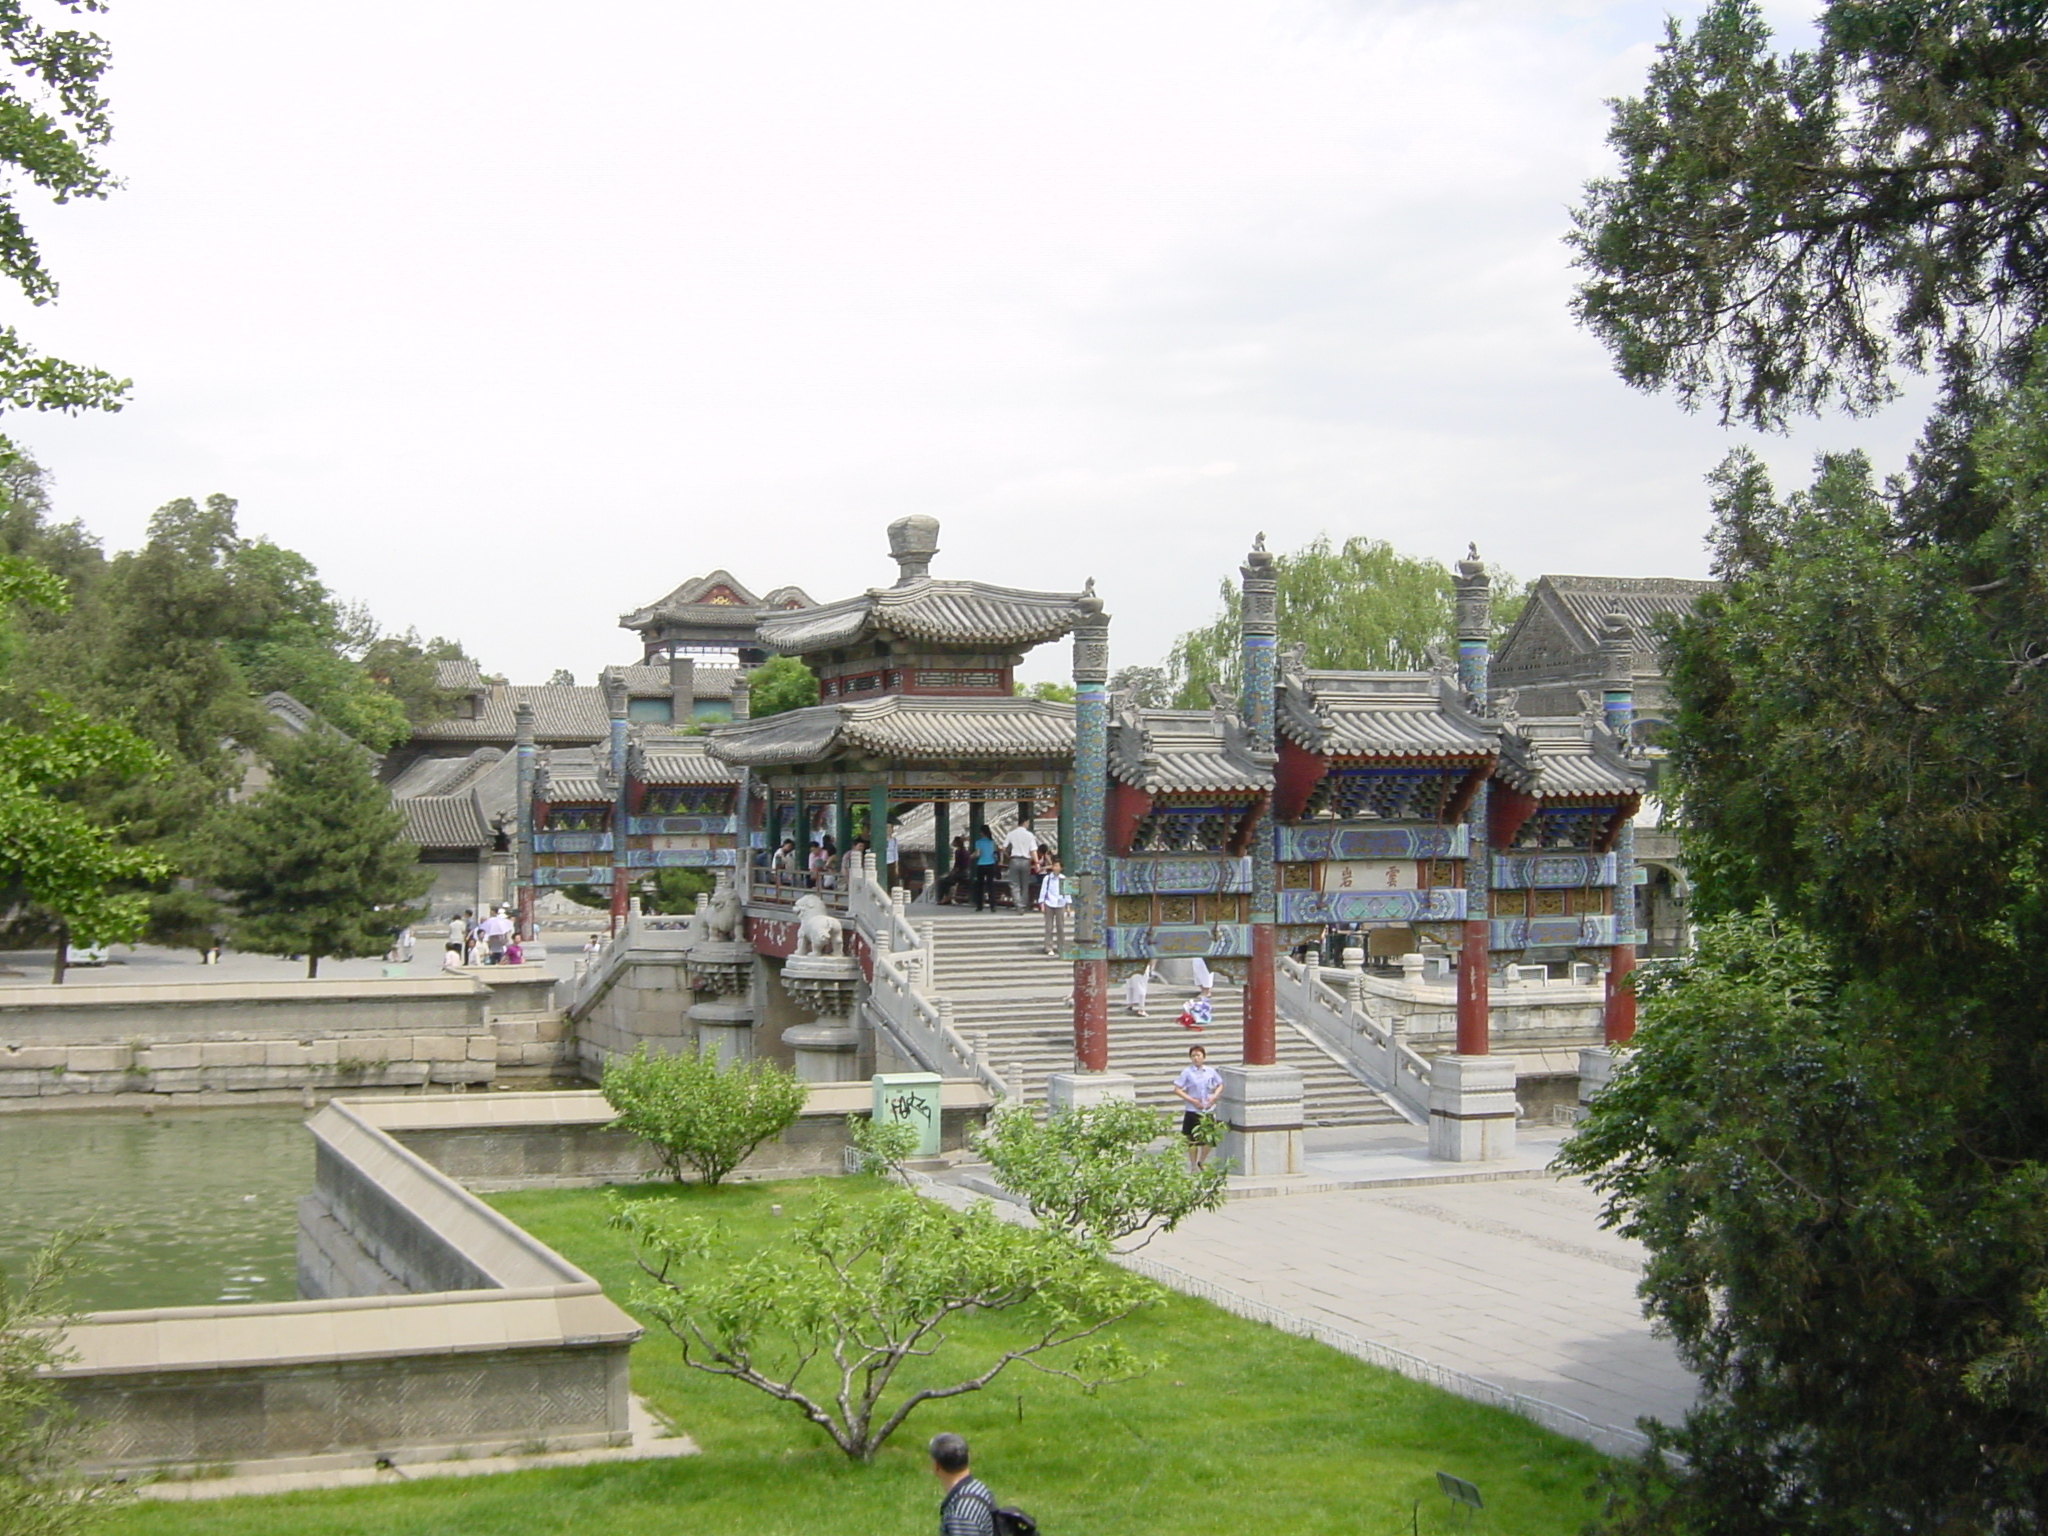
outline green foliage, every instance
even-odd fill
[[[959,1213],[898,1189],[859,1204],[828,1197],[791,1222],[786,1241],[740,1259],[725,1252],[717,1232],[700,1217],[671,1218],[647,1202],[613,1201],[614,1220],[640,1244],[642,1265],[654,1283],[635,1290],[634,1305],[674,1335],[693,1368],[732,1379],[791,1405],[852,1460],[868,1461],[920,1405],[980,1391],[1018,1361],[1095,1388],[1139,1369],[1129,1352],[1098,1336],[1157,1297],[1152,1284],[1097,1261],[1093,1251],[1055,1228],[1023,1228],[1001,1220],[985,1201]],[[973,1352],[963,1364],[951,1333],[961,1316],[1019,1312],[1025,1337],[1005,1349]],[[824,1382],[809,1391],[798,1384],[814,1364]],[[1057,1367],[1046,1358],[1056,1350],[1071,1362]],[[918,1368],[899,1385],[906,1364]]]
[[[17,1277],[0,1273],[0,1530],[11,1536],[68,1536],[91,1525],[125,1498],[120,1489],[81,1478],[74,1472],[76,1413],[46,1372],[72,1358],[63,1341],[62,1326],[68,1319],[63,1294],[66,1280],[76,1267],[75,1249],[94,1234],[81,1230],[58,1235],[40,1249]]]
[[[32,16],[27,0],[0,0],[0,52],[12,67],[12,77],[0,78],[0,161],[17,173],[0,192],[0,272],[35,306],[52,302],[59,291],[17,205],[17,188],[25,183],[59,203],[103,196],[116,182],[95,155],[111,134],[108,109],[98,87],[111,59],[107,41],[88,31],[47,27]],[[73,411],[119,409],[130,383],[102,371],[39,355],[12,325],[0,326],[0,410]],[[101,11],[99,0],[65,0],[71,11]],[[0,439],[0,457],[12,454],[12,446]]]
[[[1621,377],[1642,389],[1671,388],[1688,407],[1710,400],[1723,416],[1767,427],[1831,403],[1864,412],[1893,397],[1892,367],[1937,368],[1953,385],[2021,375],[2048,304],[2041,229],[2048,220],[2048,179],[2041,175],[2048,107],[2039,72],[2048,32],[2042,7],[1981,0],[1834,0],[1821,9],[1817,47],[1779,55],[1756,0],[1714,0],[1687,32],[1673,19],[1642,96],[1616,101],[1609,141],[1623,162],[1620,176],[1591,182],[1571,240],[1588,277],[1577,293],[1576,314],[1610,349]]]
[[[1118,669],[1110,678],[1110,691],[1123,694],[1139,708],[1165,708],[1171,703],[1172,686],[1165,669],[1151,666],[1131,666]]]
[[[697,896],[712,892],[716,883],[715,873],[708,869],[684,868],[659,869],[643,886],[643,904],[646,911],[659,914],[686,914],[694,911]],[[601,904],[608,906],[610,897],[607,891]]]
[[[761,1143],[779,1134],[796,1120],[806,1101],[808,1089],[793,1073],[770,1059],[734,1060],[721,1066],[714,1054],[691,1050],[671,1055],[651,1053],[643,1042],[628,1058],[613,1057],[605,1066],[600,1090],[618,1117],[610,1124],[651,1144],[671,1178],[682,1181],[686,1164],[708,1185],[718,1185]]]
[[[917,1130],[902,1119],[877,1122],[872,1115],[850,1115],[846,1121],[849,1141],[859,1159],[861,1172],[878,1177],[904,1178],[904,1164],[917,1152],[920,1140]]]
[[[820,698],[817,678],[799,658],[791,656],[775,656],[749,674],[749,710],[751,718],[760,718],[815,705]]]
[[[1279,636],[1283,644],[1304,644],[1307,665],[1316,668],[1398,671],[1424,667],[1432,649],[1450,649],[1452,586],[1450,568],[1437,562],[1403,555],[1383,541],[1353,537],[1338,548],[1321,535],[1300,550],[1276,555]],[[1213,689],[1234,702],[1241,693],[1240,593],[1236,581],[1222,582],[1218,615],[1208,626],[1182,634],[1169,653],[1167,669],[1177,708],[1208,708]],[[1493,620],[1497,634],[1511,625],[1527,595],[1505,572],[1493,568]]]
[[[1020,682],[1013,685],[1013,696],[1053,702],[1074,703],[1077,689],[1072,684],[1053,681],[1041,681],[1028,685]]]
[[[1121,1251],[1134,1251],[1159,1233],[1172,1231],[1191,1214],[1220,1209],[1226,1196],[1227,1165],[1215,1164],[1191,1171],[1176,1139],[1154,1145],[1173,1131],[1172,1116],[1130,1101],[1074,1109],[1039,1121],[1023,1106],[1012,1106],[993,1115],[977,1146],[1003,1186],[1023,1198],[1038,1219],[1092,1246],[1107,1248],[1142,1233],[1140,1240]]]
[[[1879,486],[1860,455],[1824,456],[1811,485],[1781,500],[1754,459],[1736,454],[1716,473],[1716,569],[1725,584],[1669,635],[1670,675],[1680,706],[1670,746],[1699,911],[1725,920],[1705,929],[1699,958],[1647,981],[1638,1058],[1567,1155],[1610,1193],[1610,1215],[1652,1248],[1646,1298],[1710,1388],[1704,1404],[1660,1442],[1684,1460],[1644,1473],[1618,1514],[1622,1529],[1824,1531],[2034,1528],[2048,1515],[2048,1074],[2038,963],[2048,944],[2042,827],[2048,824],[2048,687],[2038,619],[2048,601],[2048,385],[2038,378],[2003,394],[1950,400],[1906,477]]]
[[[62,940],[101,944],[134,939],[145,919],[145,898],[119,887],[163,879],[169,872],[162,860],[143,850],[120,845],[115,830],[95,822],[80,807],[60,797],[65,788],[87,777],[133,777],[152,773],[162,761],[158,753],[122,726],[92,721],[62,701],[46,695],[39,702],[40,718],[28,725],[0,723],[0,896],[30,905],[51,916],[57,927],[61,965]],[[0,571],[0,586],[10,578]]]
[[[170,889],[149,894],[146,899],[147,914],[142,936],[145,942],[170,948],[191,949],[203,954],[212,948],[217,939],[230,925],[229,914],[220,902],[206,892],[182,884]]]
[[[416,629],[408,629],[400,635],[378,635],[364,647],[360,666],[369,679],[397,702],[410,726],[415,728],[450,715],[461,692],[439,687],[436,661],[466,659],[460,643],[438,636],[423,641]]]
[[[418,866],[418,848],[405,837],[405,818],[374,778],[364,749],[334,731],[316,729],[276,747],[272,782],[250,800],[229,808],[219,819],[211,842],[215,883],[231,895],[237,913],[233,934],[239,947],[265,955],[305,955],[311,978],[324,957],[359,958],[384,953],[393,930],[418,920],[421,913],[410,906],[429,886],[432,876]]]
[[[1375,1536],[1445,1536],[1466,1526],[1436,1488],[1435,1470],[1446,1467],[1477,1482],[1487,1499],[1479,1536],[1578,1536],[1590,1511],[1583,1494],[1605,1459],[1524,1419],[1382,1371],[1320,1344],[1237,1318],[1193,1297],[1174,1296],[1119,1323],[1115,1335],[1161,1368],[1091,1397],[1056,1377],[1014,1371],[992,1389],[947,1401],[923,1427],[962,1432],[999,1495],[1027,1505],[1048,1531],[1105,1536],[1154,1536],[1169,1521],[1176,1536],[1241,1536],[1249,1510],[1270,1531]],[[649,1331],[631,1350],[633,1389],[659,1415],[687,1432],[704,1454],[477,1477],[384,1478],[372,1486],[204,1501],[142,1500],[115,1516],[110,1536],[501,1536],[505,1533],[603,1531],[608,1536],[786,1536],[795,1531],[929,1532],[938,1500],[915,1422],[866,1464],[852,1461],[780,1401],[690,1371],[668,1332],[645,1317]],[[882,1191],[869,1180],[816,1180],[700,1187],[649,1184],[621,1192],[628,1198],[715,1217],[737,1259],[785,1240],[791,1219],[828,1190],[855,1201]],[[606,1193],[585,1188],[489,1194],[489,1204],[594,1277],[629,1310],[637,1269],[629,1236],[605,1224]],[[959,1317],[951,1334],[956,1346],[992,1352],[1021,1337],[1010,1314]],[[1203,1497],[1174,1500],[1165,1490],[1193,1489]]]

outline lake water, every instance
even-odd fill
[[[51,1230],[94,1220],[109,1233],[85,1251],[99,1272],[80,1274],[71,1290],[80,1311],[295,1299],[296,1202],[313,1188],[314,1148],[299,1107],[193,1110],[102,1110],[0,1114],[0,1267],[12,1275]]]

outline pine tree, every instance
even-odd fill
[[[356,744],[332,730],[319,729],[282,744],[273,755],[273,781],[258,795],[224,814],[215,837],[215,881],[233,896],[238,915],[233,934],[239,946],[259,953],[306,956],[311,979],[322,957],[361,958],[388,950],[391,932],[421,915],[409,905],[425,892],[431,879],[418,865],[418,847],[404,837],[404,818],[372,775],[369,756]]]

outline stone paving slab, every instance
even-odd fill
[[[1158,1277],[1255,1316],[1264,1308],[1305,1323],[1304,1331],[1365,1341],[1354,1353],[1393,1352],[1445,1374],[1489,1384],[1501,1395],[1552,1405],[1590,1426],[1553,1425],[1617,1452],[1629,1448],[1638,1417],[1677,1420],[1694,1400],[1696,1387],[1667,1341],[1653,1336],[1635,1294],[1643,1260],[1642,1248],[1598,1227],[1598,1198],[1580,1181],[1548,1177],[1538,1166],[1483,1180],[1415,1177],[1409,1160],[1385,1149],[1348,1155],[1356,1184],[1279,1198],[1239,1199],[1149,1244],[1143,1258],[1167,1271]],[[1335,1176],[1324,1153],[1314,1155],[1304,1185]],[[1553,1155],[1555,1144],[1537,1143],[1519,1163]],[[1436,1165],[1473,1173],[1494,1165]],[[1405,1374],[1430,1376],[1392,1360]]]

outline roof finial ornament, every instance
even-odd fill
[[[1091,576],[1085,580],[1082,592],[1083,597],[1092,597],[1096,595],[1096,580]]]
[[[935,518],[915,513],[892,522],[887,530],[891,554],[899,567],[899,577],[895,585],[900,588],[929,578],[929,565],[938,551],[939,523]]]
[[[1259,531],[1255,537],[1253,548],[1254,552],[1264,552],[1266,548],[1266,537],[1263,531]]]

